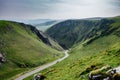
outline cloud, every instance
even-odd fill
[[[118,0],[0,0],[0,8],[1,12],[0,14],[0,18],[17,18],[21,19],[25,18],[25,19],[42,18],[83,18],[87,17],[106,16],[111,16],[120,15],[120,1]]]

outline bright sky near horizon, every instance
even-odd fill
[[[0,19],[24,19],[22,20],[31,19],[72,19],[72,18],[76,19],[92,17],[107,17],[120,15],[120,0],[0,0]]]

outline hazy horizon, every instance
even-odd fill
[[[0,8],[1,12],[0,15],[0,19],[17,20],[25,20],[42,19],[79,19],[84,18],[101,17],[111,17],[120,15],[120,0],[88,0],[75,0],[77,1],[69,0],[0,0]]]

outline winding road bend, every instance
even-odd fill
[[[22,80],[27,77],[38,72],[43,70],[57,63],[58,62],[60,62],[69,56],[68,51],[67,49],[64,53],[65,53],[65,56],[59,59],[47,64],[45,64],[41,66],[34,70],[24,74],[16,78],[15,80]]]

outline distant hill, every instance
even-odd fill
[[[52,24],[58,22],[55,20],[51,21],[48,21],[40,24],[36,24],[36,26],[48,26]]]
[[[84,18],[81,20],[100,20],[105,18],[102,17],[95,17],[91,18]]]
[[[44,31],[51,27],[52,26],[64,20],[59,20],[45,19],[35,19],[37,20],[32,20],[24,21],[25,23],[33,25],[39,30]]]
[[[111,28],[109,26],[114,23],[114,20],[106,19],[102,18],[104,19],[92,19],[92,20],[90,19],[86,20],[88,19],[76,20],[67,20],[62,22],[55,25],[54,25],[46,31],[47,34],[54,39],[58,41],[59,44],[65,48],[70,48],[75,44],[79,42],[82,42],[88,39],[92,40],[91,41],[99,37],[110,33],[111,29],[110,31]]]
[[[67,20],[65,21],[64,21],[55,25],[54,25],[45,32],[49,35],[51,36],[49,37],[51,37],[58,41],[59,44],[65,48],[69,48],[73,46],[75,43],[79,41],[82,41],[87,38],[84,36],[87,36],[92,29],[93,31],[93,29],[97,23],[99,21],[94,20],[96,21],[90,20]]]
[[[0,76],[2,80],[9,78],[19,73],[27,70],[27,68],[30,68],[35,67],[56,59],[62,56],[61,52],[57,51],[59,50],[63,50],[58,44],[47,35],[44,33],[38,30],[33,26],[24,24],[25,23],[21,23],[10,21],[5,21],[1,20],[0,23]]]
[[[50,20],[52,21],[43,22],[45,23],[34,24],[35,27],[39,30],[45,31],[52,26],[62,21],[60,20]]]
[[[25,23],[34,25],[37,24],[45,23],[46,22],[51,21],[51,19],[32,19],[34,20],[30,20],[24,21]]]

